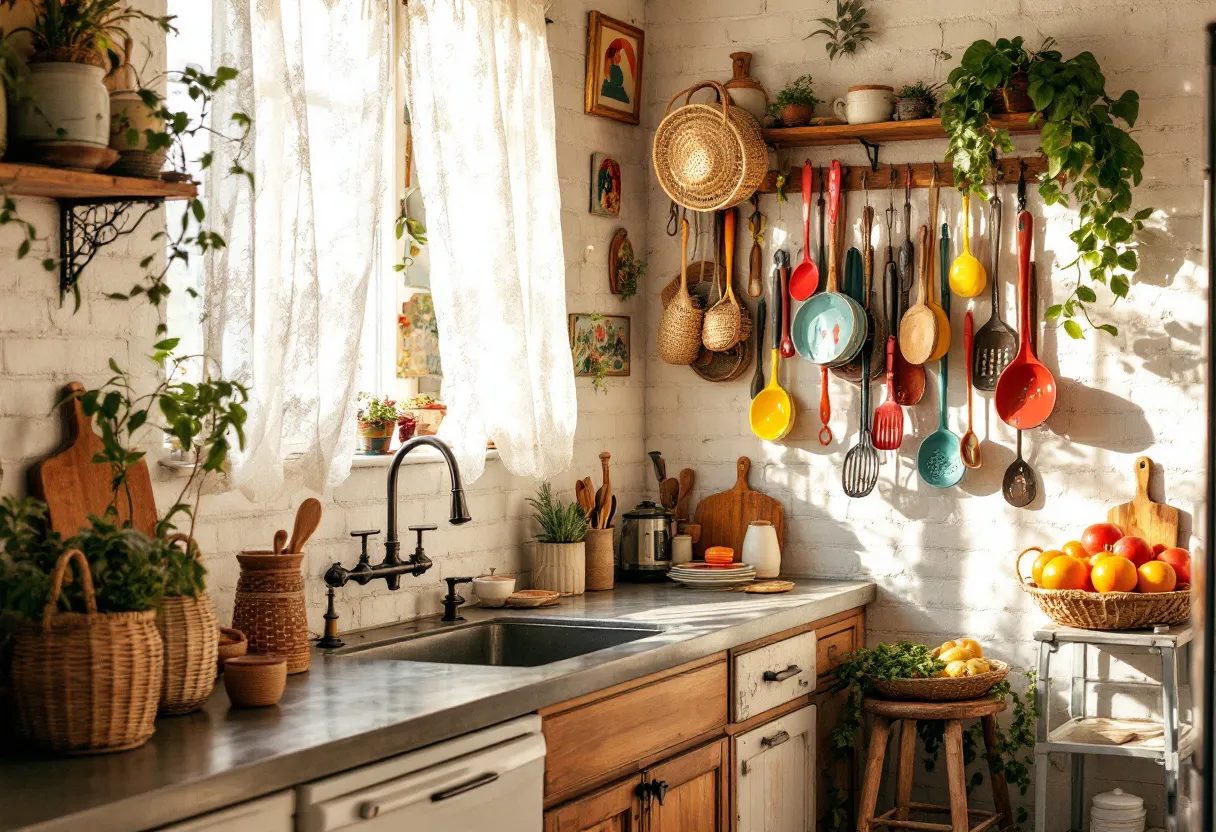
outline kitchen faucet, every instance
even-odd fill
[[[377,578],[383,578],[389,590],[397,590],[400,586],[401,575],[408,573],[419,577],[434,564],[425,554],[422,543],[423,532],[437,529],[435,525],[410,526],[408,530],[417,532],[416,548],[408,560],[401,560],[397,518],[397,480],[401,462],[413,449],[421,445],[428,445],[437,449],[447,463],[451,478],[450,524],[457,525],[470,521],[458,465],[448,445],[438,438],[429,435],[415,437],[403,443],[396,453],[390,465],[387,480],[387,538],[385,542],[385,554],[381,563],[372,565],[368,553],[368,536],[379,534],[379,530],[363,530],[351,532],[352,536],[361,538],[361,554],[358,564],[350,570],[335,561],[325,574],[324,579],[329,588],[329,607],[326,614],[326,633],[318,646],[327,647],[339,646],[342,642],[337,637],[337,616],[333,608],[333,590],[351,581],[364,585]]]

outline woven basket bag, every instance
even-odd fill
[[[11,671],[15,734],[32,744],[58,753],[89,754],[114,752],[140,747],[153,735],[163,676],[163,644],[155,626],[156,611],[98,613],[91,574],[86,557],[77,549],[61,554],[52,575],[51,592],[40,624],[26,624],[13,635]],[[60,594],[69,560],[73,562],[84,593],[87,613],[58,613]]]
[[[733,105],[729,94],[723,86],[714,81],[704,81],[678,93],[669,101],[663,118],[656,132],[652,150],[652,161],[660,184],[666,194],[679,205],[698,211],[719,211],[747,201],[760,187],[768,167],[768,154],[757,122],[749,113]],[[690,104],[691,95],[702,87],[717,90],[720,104]],[[686,103],[673,111],[672,107],[682,95]]]
[[[696,360],[701,348],[703,312],[689,292],[687,280],[687,266],[682,264],[680,287],[664,309],[660,318],[657,335],[657,345],[660,358],[667,363],[677,365],[690,365]],[[681,263],[686,265],[689,230],[688,220],[684,218],[681,222]]]
[[[1015,562],[1015,573],[1020,587],[1052,621],[1065,626],[1099,630],[1117,630],[1147,628],[1158,624],[1171,625],[1183,623],[1190,618],[1190,592],[1185,590],[1159,593],[1117,592],[1099,593],[1080,590],[1050,590],[1037,587],[1032,580],[1023,577],[1020,571],[1020,564],[1024,556],[1031,552],[1042,553],[1040,547],[1030,547],[1019,554]]]
[[[249,643],[249,652],[281,656],[287,658],[289,675],[309,670],[311,653],[305,604],[304,581],[301,567],[304,553],[274,555],[270,552],[249,551],[237,555],[241,570],[236,591],[232,626],[245,634]]]
[[[183,596],[165,597],[157,609],[156,624],[164,645],[164,675],[159,710],[160,715],[173,715],[190,713],[199,710],[211,693],[215,683],[219,635],[217,619],[211,597],[204,592],[197,597]],[[188,543],[195,557],[199,556],[198,546],[183,534],[174,534],[169,541]]]
[[[1007,663],[993,659],[987,659],[991,668],[990,672],[971,676],[884,680],[873,682],[873,695],[878,698],[910,701],[929,702],[964,701],[978,698],[985,695],[999,682],[1003,681],[1008,675],[1010,667]]]

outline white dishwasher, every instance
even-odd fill
[[[299,787],[297,803],[297,832],[332,832],[338,830],[369,832],[536,832],[542,828],[544,759],[545,745],[539,716],[531,715]]]

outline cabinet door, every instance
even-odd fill
[[[735,760],[737,832],[814,832],[817,782],[819,778],[816,768],[816,706],[807,706],[735,737]]]
[[[159,832],[292,832],[295,798],[294,792],[286,791],[205,815],[188,821],[162,828]]]
[[[635,775],[546,812],[544,816],[544,832],[640,832],[642,805],[638,796],[638,788],[642,780]]]
[[[648,784],[646,803],[647,832],[728,832],[727,740],[723,739],[708,744],[664,762],[643,772],[643,781]]]

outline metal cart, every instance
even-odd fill
[[[1035,700],[1038,716],[1035,752],[1035,831],[1045,832],[1048,809],[1047,789],[1050,766],[1047,755],[1052,752],[1071,754],[1071,829],[1077,832],[1083,830],[1085,755],[1103,755],[1151,759],[1163,764],[1167,827],[1172,832],[1179,830],[1177,814],[1180,764],[1192,751],[1191,725],[1180,725],[1178,698],[1178,651],[1193,640],[1190,624],[1172,627],[1158,626],[1150,630],[1108,631],[1078,629],[1053,624],[1034,633],[1039,646]],[[1120,745],[1081,741],[1077,736],[1086,726],[1087,683],[1107,680],[1088,677],[1088,648],[1091,644],[1099,651],[1109,648],[1126,648],[1146,651],[1161,657],[1161,687],[1164,737],[1160,747],[1134,742]],[[1072,671],[1067,722],[1053,729],[1049,724],[1050,663],[1053,655],[1065,644],[1072,645]],[[1118,682],[1120,686],[1134,685],[1157,686],[1148,682]],[[1189,664],[1190,649],[1185,653]]]

